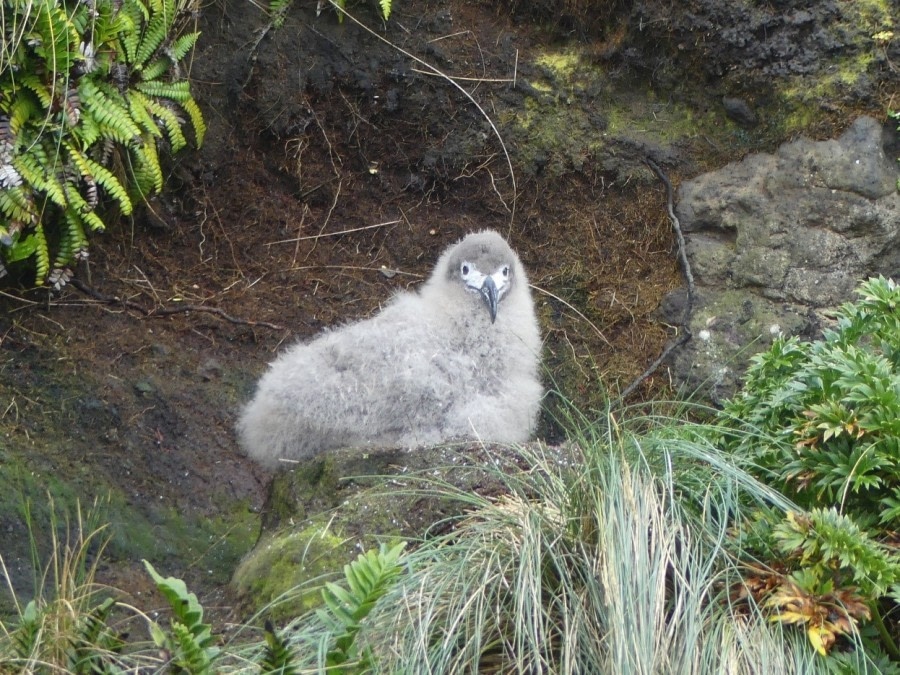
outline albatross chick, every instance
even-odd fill
[[[383,310],[372,318],[327,331],[309,342],[294,345],[278,357],[259,381],[254,398],[243,410],[237,427],[244,452],[264,465],[274,467],[282,460],[301,460],[332,448],[418,446],[465,439],[512,443],[528,440],[534,429],[543,391],[538,377],[541,341],[527,278],[519,258],[500,235],[490,230],[468,235],[441,255],[428,281],[417,291],[398,293]]]

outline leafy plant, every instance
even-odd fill
[[[873,620],[878,633],[872,639],[862,636],[870,650],[878,650],[877,640],[892,654],[897,655],[894,641],[883,624],[878,599],[900,591],[900,560],[891,548],[873,540],[850,519],[831,509],[813,509],[808,515],[789,512],[783,520],[764,519],[757,524],[757,535],[769,540],[768,558],[778,561],[775,567],[747,566],[743,581],[736,586],[733,596],[735,600],[751,595],[758,604],[772,611],[771,620],[803,626],[811,643],[820,654],[826,655],[840,636],[856,641],[861,622]]]
[[[771,349],[754,357],[741,392],[725,406],[721,419],[728,428],[744,430],[725,443],[735,455],[755,461],[760,476],[780,488],[808,510],[805,514],[789,513],[780,520],[767,515],[757,523],[755,549],[763,560],[774,561],[769,571],[752,570],[745,579],[747,592],[773,611],[773,620],[804,625],[812,645],[824,655],[840,635],[856,638],[864,634],[857,626],[871,620],[880,649],[900,660],[895,636],[885,626],[884,617],[897,612],[900,599],[900,556],[893,542],[900,523],[900,290],[896,282],[882,277],[864,282],[858,290],[859,301],[843,305],[836,313],[836,324],[817,342],[802,342],[795,338],[776,340]]]
[[[768,476],[803,506],[835,505],[866,527],[877,524],[893,530],[900,528],[900,289],[895,281],[879,277],[865,282],[858,291],[860,301],[843,305],[838,311],[836,327],[825,332],[824,340],[806,344],[794,338],[776,340],[770,350],[753,357],[742,391],[725,406],[723,419],[734,427],[748,425],[763,432],[758,436],[743,434],[730,445],[734,451],[753,457]]]
[[[704,430],[677,421],[632,418],[628,412],[595,420],[564,449],[521,448],[519,460],[488,469],[504,489],[487,498],[423,480],[422,490],[456,500],[464,514],[445,525],[448,532],[428,539],[406,557],[408,570],[378,603],[355,639],[371,651],[373,672],[713,673],[818,672],[804,643],[765,621],[758,611],[745,612],[727,601],[728,582],[739,579],[730,543],[730,527],[749,511],[747,504],[770,503],[783,508],[787,503],[704,439]]]
[[[172,672],[181,673],[203,674],[212,672],[212,665],[221,652],[214,644],[216,640],[211,631],[211,625],[202,622],[204,611],[195,594],[188,591],[186,585],[182,580],[172,577],[162,578],[148,561],[144,560],[144,565],[156,584],[158,589],[168,601],[174,614],[167,633],[157,622],[151,622],[151,634],[156,645],[166,652],[168,659],[168,665]]]
[[[50,555],[47,563],[41,568],[30,503],[25,501],[24,514],[32,546],[36,585],[34,597],[22,606],[13,592],[13,600],[17,609],[17,619],[9,625],[0,620],[0,663],[16,668],[16,672],[36,672],[39,667],[78,674],[114,672],[122,668],[124,642],[121,635],[110,627],[111,615],[117,604],[95,580],[98,563],[107,542],[104,525],[99,524],[105,504],[97,499],[86,512],[77,504],[74,524],[67,519],[61,524],[54,500],[49,498]],[[1,555],[0,562],[8,588],[12,591],[13,586]]]
[[[71,275],[71,264],[87,257],[88,231],[103,232],[107,222],[99,211],[102,196],[108,197],[123,215],[131,214],[134,202],[162,189],[164,176],[159,153],[165,146],[174,153],[186,146],[183,113],[192,121],[195,144],[200,145],[206,128],[180,64],[193,47],[200,33],[183,31],[186,0],[109,0],[82,2],[71,0],[3,0],[0,21],[4,41],[0,59],[0,277],[5,273],[5,264],[32,259],[37,283],[64,284]]]
[[[331,635],[332,646],[326,654],[325,667],[331,672],[364,672],[371,664],[371,656],[367,653],[360,654],[354,643],[362,622],[372,610],[376,602],[385,594],[402,570],[399,562],[406,543],[401,542],[390,549],[382,543],[377,551],[371,550],[359,555],[355,561],[344,566],[346,588],[335,583],[327,583],[321,592],[325,607],[316,611],[316,615]]]
[[[267,620],[265,624],[264,636],[265,646],[259,661],[260,666],[263,672],[281,675],[297,675],[298,671],[294,664],[295,658],[287,640],[276,632],[271,622]]]

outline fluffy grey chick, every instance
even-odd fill
[[[255,396],[242,412],[238,425],[241,444],[248,455],[267,466],[275,467],[281,459],[303,459],[328,449],[344,447],[426,445],[454,439],[471,438],[500,442],[525,442],[534,430],[542,392],[538,375],[541,341],[525,269],[505,240],[495,232],[485,231],[467,236],[442,254],[429,280],[418,291],[398,293],[380,313],[370,319],[331,330],[307,343],[297,344],[278,357],[259,382]]]

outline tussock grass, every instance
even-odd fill
[[[450,673],[472,672],[579,673],[816,673],[814,658],[801,640],[766,622],[752,606],[730,604],[728,591],[739,579],[733,533],[745,512],[756,504],[790,508],[784,498],[752,477],[734,458],[723,456],[708,438],[708,429],[667,418],[635,416],[625,425],[609,413],[598,422],[582,426],[563,453],[537,446],[522,449],[527,470],[496,469],[509,491],[494,499],[439,488],[468,507],[450,532],[426,543],[408,556],[409,573],[379,604],[359,636],[377,654],[376,665],[385,672]]]

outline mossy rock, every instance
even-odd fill
[[[505,491],[499,478],[502,472],[518,471],[523,462],[516,448],[494,445],[462,444],[413,449],[349,449],[327,452],[276,474],[270,486],[260,539],[235,572],[231,585],[244,609],[264,610],[276,619],[294,616],[318,604],[320,583],[337,574],[360,553],[381,543],[392,544],[400,540],[419,540],[452,527],[453,520],[467,511],[466,495],[492,496]]]

